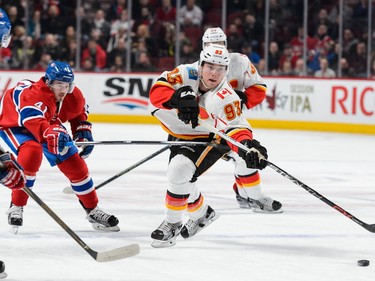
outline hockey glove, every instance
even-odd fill
[[[54,154],[58,154],[62,155],[66,154],[69,149],[73,144],[71,137],[63,126],[55,125],[51,125],[49,128],[44,131],[43,136],[46,139],[48,151]]]
[[[20,189],[24,187],[25,187],[26,182],[26,178],[25,177],[22,169],[16,161],[13,155],[8,152],[4,153],[0,156],[0,182],[5,186],[11,189]]]
[[[198,127],[198,123],[199,107],[197,97],[190,86],[184,86],[175,91],[171,99],[169,104],[172,108],[176,108],[178,111],[178,118],[186,124],[192,123],[192,128]]]
[[[246,95],[243,91],[235,90],[236,93],[239,97],[241,101],[241,110],[245,104],[246,105],[248,101],[248,97]]]
[[[264,160],[268,158],[267,151],[267,149],[261,145],[260,144],[257,140],[245,140],[241,142],[243,144],[251,150],[250,152],[246,152],[239,148],[239,149],[238,153],[240,157],[244,159],[248,168],[255,169],[260,169],[260,170],[264,169],[267,165],[267,161]]]
[[[75,133],[74,134],[74,141],[81,142],[94,141],[92,135],[92,125],[91,123],[83,120],[77,128]],[[79,154],[83,160],[90,156],[94,148],[94,145],[85,145],[81,147],[82,149],[80,153]]]

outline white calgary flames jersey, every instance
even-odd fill
[[[242,114],[241,107],[241,102],[239,97],[228,83],[226,78],[215,88],[203,93],[199,91],[199,82],[198,63],[181,65],[172,70],[163,72],[157,81],[152,87],[150,93],[150,101],[152,105],[152,112],[161,122],[165,130],[170,134],[176,137],[184,139],[192,139],[202,137],[207,137],[210,132],[206,128],[199,126],[193,129],[191,125],[183,123],[178,117],[176,109],[168,109],[163,104],[168,101],[176,90],[183,86],[191,86],[194,92],[197,94],[200,108],[200,118],[215,127],[225,132],[230,131],[229,135],[232,136],[242,131],[241,135],[251,135],[251,128],[249,124]]]

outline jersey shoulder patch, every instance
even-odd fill
[[[198,72],[196,68],[190,67],[185,68],[187,69],[188,77],[189,79],[196,80],[198,79]]]

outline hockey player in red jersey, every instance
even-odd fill
[[[106,213],[98,207],[98,199],[90,173],[84,159],[89,156],[93,149],[92,145],[84,146],[80,152],[73,142],[72,138],[63,124],[69,121],[74,141],[92,141],[91,123],[87,121],[88,116],[87,107],[82,93],[79,88],[74,85],[74,73],[68,64],[60,61],[54,61],[49,64],[43,77],[37,82],[26,80],[20,81],[14,88],[7,90],[1,100],[0,107],[0,135],[7,144],[17,156],[17,161],[23,169],[26,177],[26,187],[32,188],[36,179],[36,175],[41,165],[43,153],[52,167],[57,166],[62,173],[68,178],[75,193],[87,214],[87,218],[96,230],[118,231],[118,219],[114,216]],[[12,189],[11,204],[8,212],[8,221],[16,234],[23,221],[23,207],[27,204],[28,196],[22,189]]]
[[[227,77],[228,82],[236,92],[241,99],[244,108],[250,109],[258,105],[265,99],[267,89],[265,81],[260,75],[247,56],[240,53],[229,53],[230,62]],[[281,203],[265,196],[260,198],[257,195],[261,189],[261,182],[259,173],[257,169],[250,169],[244,166],[235,164],[235,169],[234,173],[235,181],[233,185],[233,189],[236,195],[236,199],[240,207],[253,210],[254,212],[271,213],[279,213],[283,212]],[[227,37],[221,28],[216,27],[214,28],[208,28],[205,32],[202,38],[202,49],[211,44],[217,44],[227,46]],[[239,156],[231,151],[223,158],[232,160],[236,162]]]
[[[194,64],[180,65],[173,70],[163,72],[151,89],[150,94],[150,102],[154,107],[152,114],[158,118],[166,131],[178,141],[192,140],[205,142],[214,140],[214,134],[199,125],[199,118],[225,132],[234,139],[250,148],[254,148],[255,152],[245,154],[233,145],[222,140],[223,147],[185,146],[172,146],[167,174],[168,182],[167,192],[165,200],[166,218],[151,235],[153,247],[164,247],[173,246],[176,242],[176,236],[181,233],[182,238],[190,238],[217,218],[215,211],[207,204],[195,184],[198,177],[202,174],[227,152],[231,150],[239,155],[238,164],[255,169],[263,169],[268,164],[262,159],[267,158],[267,150],[257,141],[253,139],[251,126],[242,114],[240,98],[226,81],[229,63],[229,55],[227,50],[223,45],[208,45],[201,53],[198,66]],[[182,217],[186,210],[189,217],[188,221],[183,226]],[[263,196],[259,192],[258,197]]]

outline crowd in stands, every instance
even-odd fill
[[[80,71],[96,71],[125,72],[126,60],[131,57],[131,71],[142,72],[160,72],[174,67],[176,39],[180,42],[180,63],[190,63],[198,60],[201,47],[201,37],[207,27],[221,26],[222,0],[182,0],[182,6],[179,11],[180,34],[176,34],[176,0],[133,0],[131,13],[127,10],[127,0],[82,0],[82,6],[77,10],[75,0],[38,0],[32,1],[18,0],[0,0],[0,5],[8,14],[12,24],[12,41],[10,47],[1,49],[0,58],[0,69],[13,69],[44,70],[51,60],[67,61],[75,69],[77,48],[80,48]],[[338,77],[338,68],[340,64],[342,77],[367,77],[367,32],[368,0],[345,0],[343,20],[343,45],[339,45],[339,0],[309,1],[308,35],[306,61],[303,58],[303,1],[289,0],[270,0],[270,15],[268,57],[268,62],[265,61],[264,30],[265,0],[227,0],[227,26],[228,48],[230,52],[240,52],[246,54],[262,75],[283,76],[310,76],[330,78]],[[375,78],[375,31],[373,27],[371,62],[371,77]],[[81,40],[77,43],[76,36],[77,12],[80,16]],[[132,44],[128,46],[127,39],[130,35]],[[340,62],[338,55],[342,51]]]

